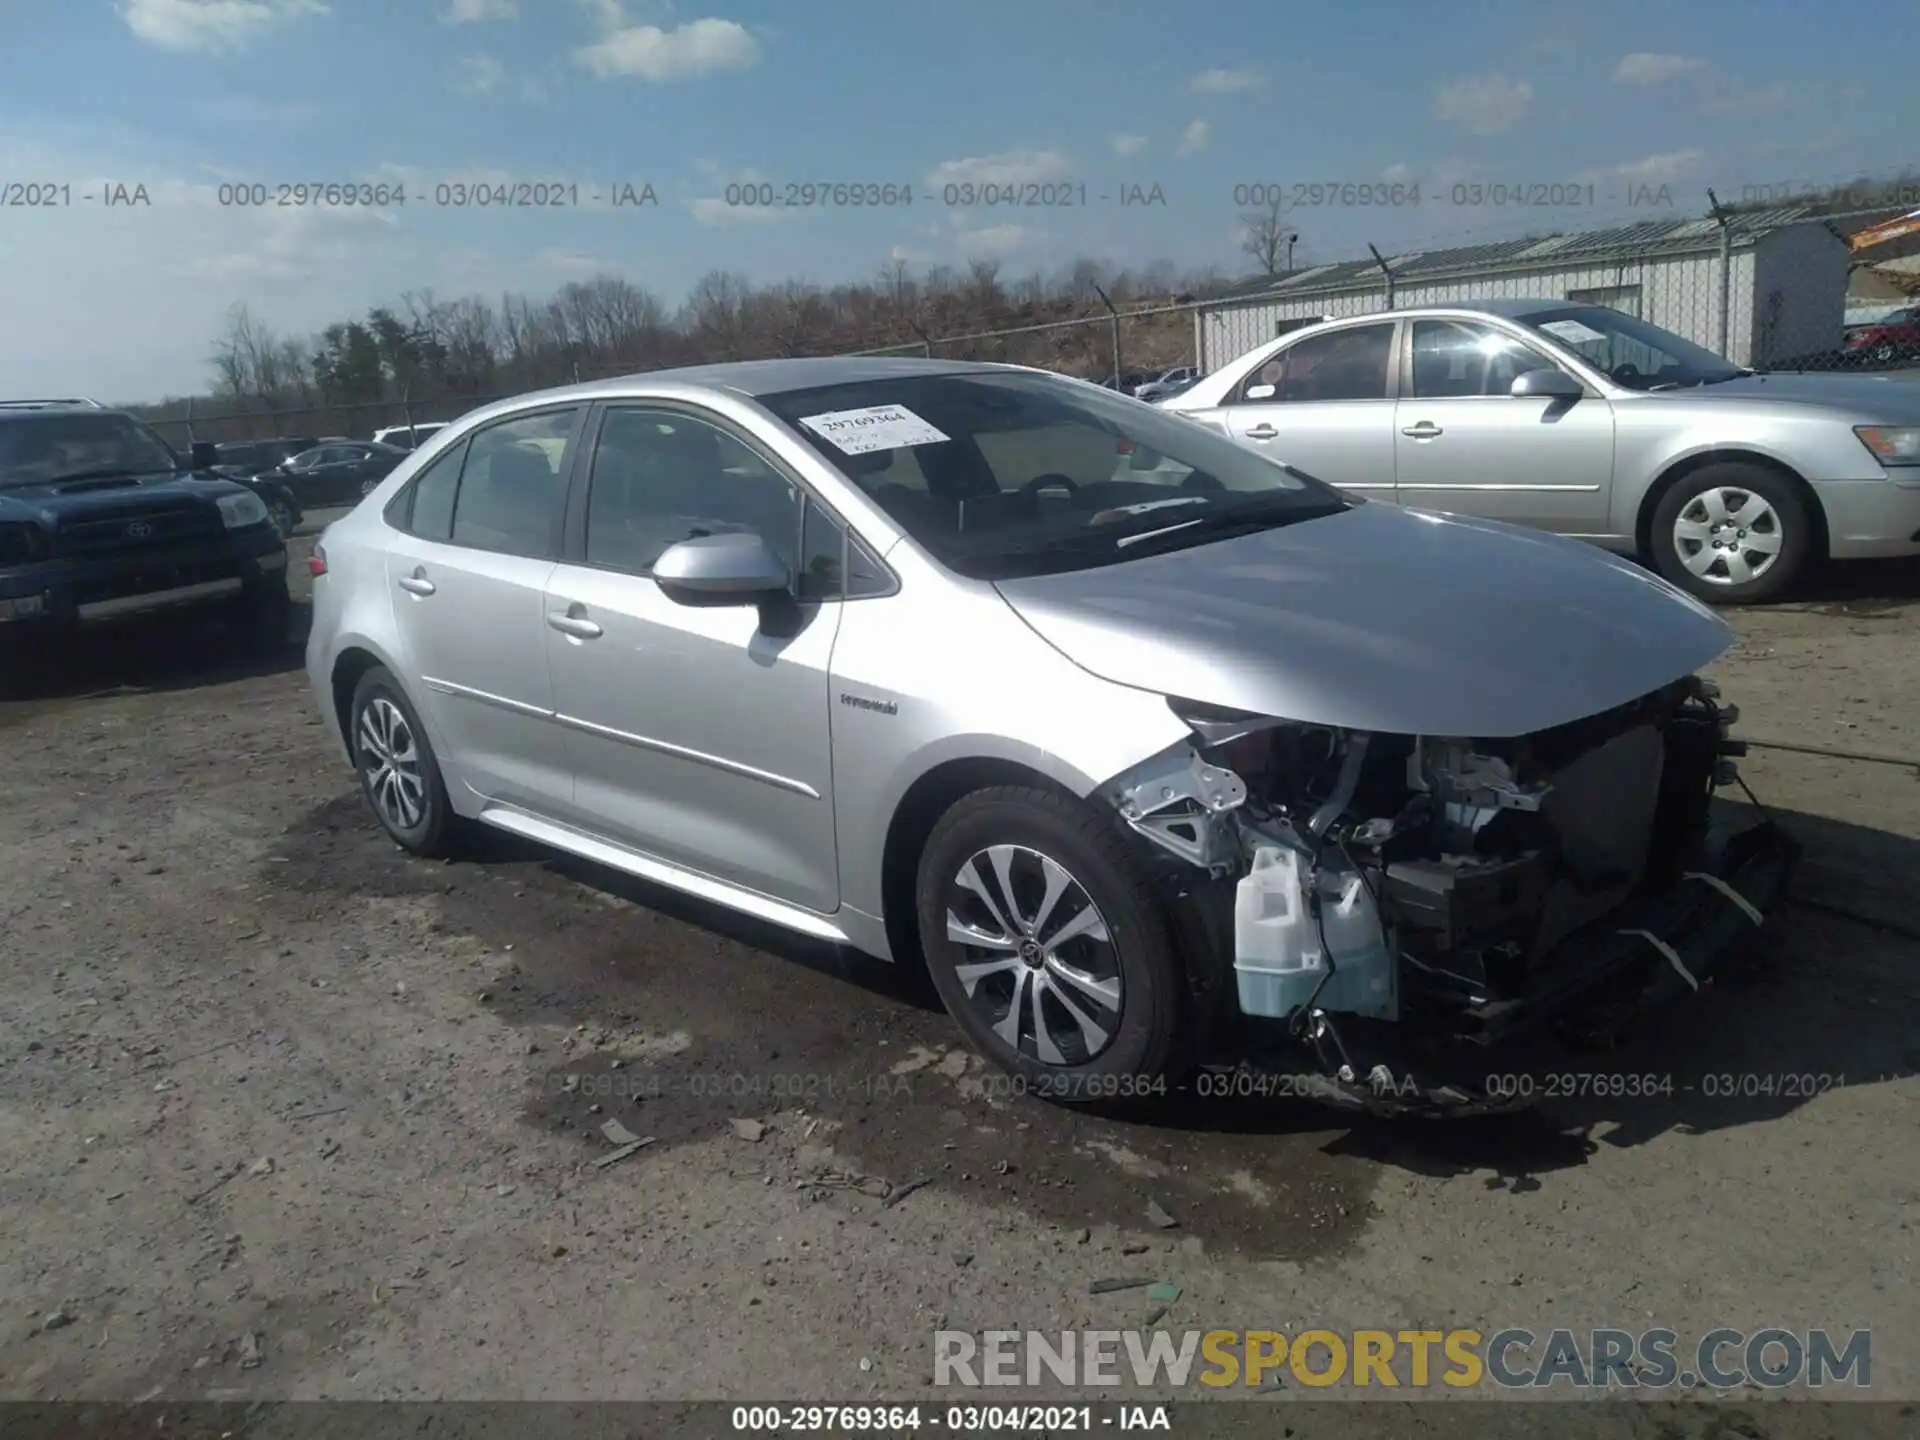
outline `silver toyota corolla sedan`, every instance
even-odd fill
[[[971,1044],[1039,1093],[1070,1101],[1164,1092],[1201,1064],[1286,1064],[1360,1106],[1459,1109],[1488,1103],[1469,1062],[1545,1025],[1583,1034],[1699,986],[1771,906],[1793,851],[1775,826],[1724,816],[1714,792],[1734,782],[1731,708],[1694,674],[1732,638],[1710,609],[1622,559],[1535,531],[1372,504],[1155,408],[1077,380],[1001,365],[851,358],[746,363],[641,375],[523,396],[476,411],[430,439],[315,546],[309,678],[381,824],[407,850],[445,854],[475,824],[501,828],[802,933],[927,968]]]
[[[1538,527],[1644,558],[1677,584],[1712,602],[1749,603],[1779,595],[1806,567],[1823,559],[1920,555],[1920,384],[1887,376],[1755,374],[1651,323],[1609,308],[1549,299],[1500,299],[1386,311],[1299,329],[1239,357],[1162,405],[1371,498]]]

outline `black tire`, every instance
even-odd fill
[[[1778,472],[1742,462],[1718,462],[1700,467],[1669,487],[1655,507],[1650,530],[1651,560],[1659,572],[1674,584],[1712,605],[1743,605],[1769,600],[1784,592],[1817,557],[1814,520],[1800,486]],[[1736,546],[1764,535],[1778,535],[1778,547],[1764,567],[1759,563],[1768,552],[1755,549],[1731,551],[1704,575],[1689,567],[1688,559],[1719,543]],[[1721,518],[1736,513],[1734,492],[1759,499],[1767,509],[1757,526],[1739,530],[1714,528]],[[1675,533],[1684,516],[1706,536],[1689,551]],[[1756,573],[1743,582],[1732,578],[1742,562]]]
[[[1183,1077],[1186,1065],[1184,974],[1165,911],[1153,898],[1142,868],[1114,823],[1071,797],[1033,787],[1005,786],[980,790],[958,800],[937,823],[923,851],[916,879],[917,921],[931,979],[946,1007],[977,1051],[1026,1084],[1029,1093],[1067,1103],[1096,1104],[1167,1093]],[[947,917],[961,869],[989,846],[1023,849],[1030,901],[1043,873],[1038,856],[1065,869],[1097,911],[1111,940],[1098,956],[1120,981],[1117,1020],[1082,991],[1051,977],[1050,962],[1006,956],[1010,968],[978,980],[977,998],[970,997],[959,968],[976,958],[948,935]],[[1069,992],[1108,1038],[1096,1051],[1056,999],[1032,999],[1044,978],[1052,996]],[[1049,1041],[1060,1061],[1042,1059],[1031,1007],[1036,1004],[1066,1032],[1064,1045]],[[995,1031],[1015,1008],[1024,1012],[1012,1027],[1014,1044]],[[1092,959],[1073,958],[1069,963],[1092,975]],[[1065,907],[1075,903],[1069,892],[1058,901],[1058,912],[1072,919]]]
[[[462,821],[452,810],[437,760],[416,712],[390,671],[377,665],[361,676],[348,707],[348,733],[361,790],[381,827],[402,849],[431,858],[443,858],[455,852],[462,833]],[[418,775],[418,820],[405,824],[405,811],[376,792],[381,760],[372,743],[373,736],[392,736],[383,707],[390,707],[405,725]]]
[[[1891,365],[1897,357],[1896,348],[1891,344],[1882,344],[1872,352],[1874,361],[1883,365]]]
[[[281,570],[271,574],[245,589],[235,605],[234,620],[242,645],[249,653],[274,654],[291,644],[292,603],[285,572]]]

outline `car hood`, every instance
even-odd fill
[[[1364,503],[1334,516],[1105,567],[997,582],[999,593],[1040,635],[1078,665],[1108,680],[1202,703],[1310,723],[1388,733],[1495,738],[1526,734],[1611,709],[1693,672],[1729,648],[1733,632],[1711,610],[1636,565],[1581,543],[1500,524]]]
[[[1701,387],[1658,393],[1660,398],[1751,399],[1861,411],[1888,419],[1920,421],[1920,385],[1887,375],[1851,375],[1785,372],[1742,376]]]
[[[149,509],[155,501],[184,500],[209,501],[234,492],[236,482],[209,472],[159,472],[152,474],[114,479],[110,482],[87,482],[85,488],[73,489],[47,483],[0,489],[0,519],[38,518],[45,521],[109,517],[117,511]]]

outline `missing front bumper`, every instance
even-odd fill
[[[1618,1042],[1643,1022],[1692,996],[1754,955],[1785,896],[1800,854],[1800,845],[1769,817],[1730,811],[1716,816],[1679,882],[1636,896],[1604,919],[1567,938],[1546,958],[1542,986],[1531,995],[1443,1015],[1410,1014],[1394,1025],[1317,1011],[1303,1024],[1244,1017],[1238,1049],[1214,1068],[1267,1077],[1287,1075],[1286,1092],[1372,1115],[1459,1117],[1527,1108],[1531,1094],[1491,1089],[1487,1077],[1526,1069],[1535,1043],[1550,1036],[1555,1046]],[[1247,1093],[1263,1093],[1255,1080]]]

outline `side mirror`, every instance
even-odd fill
[[[1585,389],[1577,379],[1563,370],[1548,367],[1525,372],[1515,378],[1510,388],[1510,396],[1525,398],[1544,398],[1556,400],[1576,400],[1585,395]]]
[[[678,604],[702,607],[756,605],[791,594],[792,577],[788,567],[756,532],[736,532],[690,539],[671,546],[660,555],[652,567],[653,578],[667,596]]]
[[[1128,455],[1128,470],[1137,472],[1158,470],[1163,458],[1160,453],[1147,447],[1136,445]]]
[[[190,443],[189,463],[193,470],[205,470],[213,468],[220,463],[216,445],[212,442],[196,441]]]

